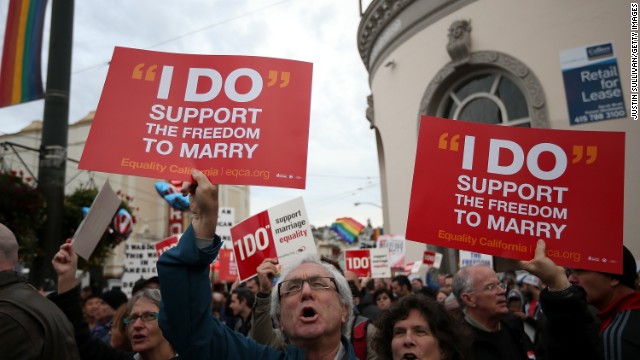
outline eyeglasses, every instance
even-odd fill
[[[312,289],[317,290],[325,290],[332,289],[331,284],[332,282],[334,286],[333,288],[339,293],[335,279],[333,277],[316,276],[305,279],[297,278],[283,281],[278,284],[278,293],[279,299],[283,295],[294,293],[302,290],[304,283],[307,282]]]
[[[499,288],[503,290],[506,290],[507,286],[505,283],[493,283],[485,286],[484,286],[483,290],[487,291],[496,292],[498,289]]]
[[[134,324],[137,319],[141,319],[143,322],[147,323],[158,319],[159,315],[159,313],[155,312],[145,312],[147,313],[137,314],[133,314],[128,317],[123,319],[123,323],[127,325]]]

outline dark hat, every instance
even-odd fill
[[[635,290],[636,286],[636,280],[638,276],[637,272],[636,263],[634,256],[626,246],[623,246],[623,274],[608,274],[613,278],[619,280],[621,284],[625,285],[631,289]]]
[[[137,293],[139,291],[147,287],[151,284],[156,284],[159,286],[160,282],[158,276],[154,276],[148,279],[141,278],[135,282],[135,283],[132,289],[132,295]]]
[[[118,288],[114,288],[103,293],[100,297],[103,301],[105,301],[109,306],[115,310],[117,310],[122,304],[127,303],[128,299],[125,293],[124,293]]]

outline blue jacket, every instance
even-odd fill
[[[157,264],[157,268],[161,283],[162,302],[160,311],[159,324],[165,337],[172,345],[180,358],[209,360],[214,359],[305,359],[305,351],[291,345],[284,351],[270,348],[231,330],[211,314],[211,289],[209,277],[210,264],[217,256],[222,243],[217,235],[211,244],[201,249],[197,245],[194,230],[190,225],[181,238],[177,246],[163,253]],[[342,359],[356,359],[351,345],[343,336],[342,343],[346,350],[346,356]]]

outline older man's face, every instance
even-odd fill
[[[342,305],[333,281],[328,289],[312,289],[308,282],[303,282],[301,290],[281,295],[279,321],[283,331],[294,345],[299,346],[310,340],[315,340],[321,336],[335,337],[339,340],[341,333],[341,327],[347,318],[347,307]],[[325,268],[318,264],[304,263],[290,272],[284,280],[299,279],[307,279],[319,276],[328,277],[332,276]]]
[[[475,266],[470,269],[471,273],[473,288],[473,292],[466,294],[468,301],[467,306],[483,316],[490,317],[502,317],[508,313],[505,290],[500,286],[501,284],[494,270],[488,267],[482,266]]]

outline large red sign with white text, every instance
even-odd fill
[[[305,188],[310,106],[312,64],[290,60],[256,57],[177,54],[116,47],[113,56],[103,91],[79,166],[83,169],[130,175],[177,180],[189,180],[192,168],[200,169],[214,183],[258,185],[299,188]]]
[[[557,265],[609,272],[621,272],[622,264],[624,173],[625,133],[536,129],[496,126],[426,117],[422,117],[421,121],[406,235],[407,239],[440,246],[529,261],[533,257],[537,239],[544,239],[547,245],[547,254]]]

